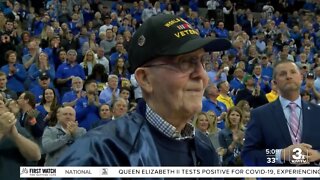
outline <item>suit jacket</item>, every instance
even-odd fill
[[[285,116],[279,100],[278,98],[277,100],[273,102],[260,107],[253,110],[251,114],[251,119],[248,124],[246,132],[245,137],[244,147],[242,153],[242,159],[247,166],[267,166],[274,165],[278,166],[281,164],[268,164],[267,162],[266,149],[282,149],[287,147],[293,144],[291,139],[290,134]],[[302,115],[303,119],[302,121],[303,125],[301,142],[304,143],[311,144],[314,149],[320,150],[320,133],[318,133],[320,125],[320,120],[316,117],[320,115],[320,107],[314,104],[309,103],[302,101]],[[283,163],[287,166],[291,164],[288,163]]]

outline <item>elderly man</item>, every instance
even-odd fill
[[[42,143],[44,151],[47,154],[46,159],[45,165],[48,166],[53,166],[57,160],[66,149],[77,139],[82,136],[87,132],[84,128],[78,127],[78,123],[75,119],[76,115],[75,111],[72,107],[68,106],[66,107],[60,108],[57,112],[57,117],[58,121],[57,125],[53,127],[49,127],[49,126],[45,129],[42,140]]]
[[[231,45],[229,41],[223,39],[201,38],[196,30],[187,22],[178,16],[161,14],[148,19],[137,31],[133,37],[129,52],[129,62],[131,71],[135,73],[137,81],[142,90],[143,97],[146,101],[139,104],[136,111],[123,116],[90,132],[83,138],[75,143],[57,164],[64,165],[107,166],[210,166],[219,165],[215,150],[208,137],[196,130],[189,122],[196,113],[201,111],[204,90],[208,83],[208,78],[204,66],[203,57],[206,51],[219,51],[228,49]]]
[[[71,91],[65,93],[62,99],[62,102],[63,106],[70,106],[74,107],[76,104],[77,100],[81,98],[81,97],[85,97],[86,92],[82,90],[83,88],[83,80],[79,77],[73,77],[72,80],[72,84]]]
[[[99,97],[100,101],[108,104],[111,105],[112,101],[112,99],[117,98],[119,95],[120,91],[118,87],[118,84],[119,80],[117,75],[111,74],[110,74],[108,78],[108,85],[106,89],[105,89],[101,92]]]

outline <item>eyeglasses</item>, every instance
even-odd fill
[[[199,64],[200,63],[202,68],[205,69],[205,66],[208,61],[208,59],[206,55],[204,55],[199,58],[200,57],[190,56],[184,57],[180,59],[177,60],[179,61],[173,61],[166,63],[153,64],[147,65],[142,66],[145,67],[149,67],[166,66],[171,67],[178,71],[178,72],[187,73],[191,73],[195,71]],[[172,57],[168,56],[169,59],[172,59]]]

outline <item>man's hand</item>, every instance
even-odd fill
[[[241,131],[236,131],[238,132],[233,133],[233,141],[238,143],[242,144],[244,136],[244,133]]]
[[[219,117],[220,120],[226,119],[225,118],[227,114],[226,112],[222,112]]]
[[[9,65],[9,70],[11,74],[15,74],[16,70],[17,69],[13,66],[15,65]]]
[[[309,149],[308,152],[308,161],[311,162],[320,161],[320,152],[318,151],[313,149]]]
[[[95,101],[95,95],[93,94],[87,94],[88,102],[88,104],[92,105]]]
[[[227,149],[225,149],[221,147],[220,147],[216,149],[217,153],[219,156],[223,156],[227,153]]]
[[[10,132],[12,128],[15,124],[16,122],[16,118],[14,114],[10,112],[6,112],[0,115],[0,134],[6,135],[6,134],[10,133]]]
[[[291,145],[286,148],[283,149],[281,153],[281,158],[282,160],[287,161],[291,159],[292,155],[298,155],[296,156],[302,155],[306,155],[308,151],[309,152],[312,147],[310,144],[302,143],[300,144],[295,144]],[[302,151],[296,152],[292,151],[296,148],[298,148]]]
[[[71,136],[74,136],[78,127],[78,122],[76,121],[71,121],[67,123],[67,130]]]

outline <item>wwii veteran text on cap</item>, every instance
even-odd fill
[[[154,16],[150,18],[145,22],[141,25],[132,38],[128,53],[130,69],[132,73],[139,67],[143,65],[154,58],[162,56],[174,56],[183,54],[191,52],[201,48],[204,48],[206,52],[213,51],[221,51],[229,49],[231,45],[230,41],[226,39],[210,38],[200,38],[198,31],[193,28],[187,21],[182,18],[178,16],[173,15],[159,14],[161,15]]]

